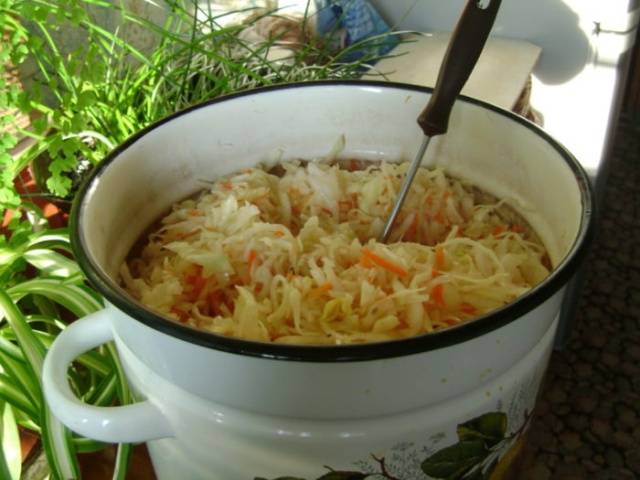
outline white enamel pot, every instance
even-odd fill
[[[537,231],[547,247],[555,268],[549,278],[516,302],[472,322],[434,334],[390,342],[352,346],[314,347],[272,345],[227,338],[201,332],[159,317],[131,299],[118,285],[117,270],[137,238],[169,205],[205,187],[204,181],[274,158],[316,158],[327,154],[340,135],[346,135],[345,157],[387,161],[410,160],[416,152],[422,135],[415,120],[427,101],[431,90],[407,85],[371,82],[327,82],[276,87],[230,96],[180,112],[140,132],[110,154],[79,192],[71,217],[74,252],[84,272],[108,302],[104,310],[71,324],[55,341],[46,358],[43,379],[46,397],[54,413],[71,429],[87,437],[108,442],[147,442],[158,479],[251,480],[255,478],[358,479],[494,478],[499,478],[521,443],[549,356],[564,286],[584,256],[592,225],[592,196],[586,175],[572,156],[538,127],[515,115],[476,100],[460,98],[453,110],[448,134],[432,141],[424,163],[442,165],[448,172],[510,202]],[[94,407],[82,403],[72,394],[65,375],[68,364],[81,353],[113,339],[138,402],[128,406]]]

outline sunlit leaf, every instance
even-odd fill
[[[41,273],[49,276],[62,277],[66,278],[80,273],[80,269],[76,262],[54,251],[47,249],[32,249],[25,252],[23,255],[26,261],[38,269]]]
[[[11,406],[0,399],[0,443],[1,447],[0,456],[0,478],[10,480],[19,480],[21,473],[21,447],[18,427]]]

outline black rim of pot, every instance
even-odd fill
[[[181,324],[153,312],[129,296],[116,284],[107,275],[86,252],[84,236],[80,232],[78,221],[87,196],[106,169],[120,154],[142,137],[165,123],[198,109],[246,96],[281,90],[333,86],[375,87],[385,89],[398,89],[423,93],[432,93],[432,88],[392,82],[354,80],[350,81],[318,81],[265,87],[221,97],[177,112],[141,130],[116,148],[98,165],[80,188],[73,205],[70,220],[72,246],[78,262],[92,284],[110,303],[133,318],[158,331],[194,344],[230,353],[270,359],[310,362],[353,362],[404,356],[443,348],[470,340],[495,330],[521,317],[541,304],[566,284],[578,268],[586,254],[594,231],[594,206],[592,188],[586,172],[569,151],[542,129],[528,120],[514,113],[473,98],[460,96],[459,100],[487,109],[504,116],[530,130],[543,139],[556,150],[573,172],[580,191],[583,208],[578,234],[568,254],[543,282],[522,296],[518,300],[469,322],[440,331],[396,340],[351,345],[329,346],[312,346],[284,345],[251,341],[218,335]]]

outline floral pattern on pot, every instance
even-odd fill
[[[458,442],[438,450],[421,461],[420,468],[426,478],[442,480],[502,480],[506,472],[519,454],[523,444],[523,435],[530,423],[531,415],[525,411],[525,420],[519,428],[508,435],[508,417],[504,412],[494,411],[476,417],[458,425],[456,430]],[[380,479],[393,480],[409,480],[408,478],[391,473],[384,458],[372,454],[371,457],[377,466],[376,470],[358,471],[337,470],[327,466],[328,472],[314,480],[376,480]],[[308,480],[300,477],[283,476],[271,480]],[[393,449],[406,450],[406,446],[398,446]],[[257,477],[253,480],[268,480],[262,477]]]
[[[505,391],[482,413],[472,414],[470,418],[456,425],[455,430],[447,433],[443,431],[429,434],[425,442],[406,441],[394,445],[383,453],[371,453],[368,458],[355,461],[352,465],[345,468],[326,467],[324,472],[315,477],[283,476],[268,478],[257,476],[252,480],[515,480],[519,478],[517,470],[520,456],[533,415],[533,411],[546,368],[546,359],[526,376],[518,381],[512,390]]]

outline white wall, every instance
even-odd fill
[[[590,39],[594,15],[592,6],[596,0],[503,0],[493,32],[494,35],[516,39],[524,39],[543,48],[542,56],[536,70],[537,77],[546,83],[561,83],[576,75],[592,58],[593,50]],[[451,31],[465,4],[466,0],[370,0],[388,22],[400,29],[408,29],[422,31]],[[575,13],[579,6],[581,13]]]

